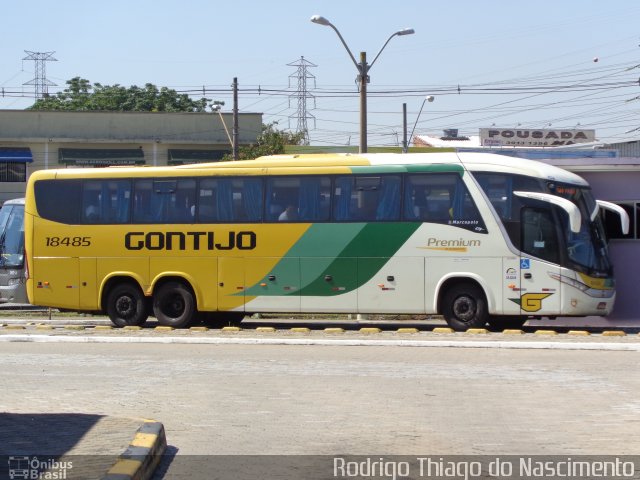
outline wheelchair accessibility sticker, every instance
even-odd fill
[[[522,258],[520,261],[520,268],[523,269],[530,269],[530,259],[526,258]]]

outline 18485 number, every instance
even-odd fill
[[[91,245],[91,237],[57,237],[46,237],[46,246],[49,247],[67,246],[76,247],[85,247]]]

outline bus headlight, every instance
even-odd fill
[[[548,275],[552,278],[559,281],[564,284],[569,285],[579,290],[587,295],[591,297],[598,298],[609,298],[613,297],[614,293],[614,289],[599,289],[593,288],[575,279],[562,275],[551,272],[548,272]]]

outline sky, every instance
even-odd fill
[[[404,28],[413,28],[416,34],[393,37],[369,71],[368,98],[368,146],[396,146],[402,141],[403,107],[406,103],[408,131],[420,135],[442,135],[442,129],[458,128],[461,135],[477,135],[480,128],[595,129],[597,138],[608,142],[640,139],[640,3],[636,0],[541,0],[533,2],[459,0],[455,1],[403,0],[276,0],[269,2],[254,0],[113,0],[96,4],[71,0],[54,3],[34,0],[8,3],[2,7],[2,41],[0,45],[0,109],[25,109],[34,102],[34,86],[24,85],[35,78],[35,62],[23,59],[31,52],[55,52],[46,64],[49,95],[64,89],[66,81],[77,76],[102,85],[142,86],[146,83],[224,102],[223,112],[232,110],[231,85],[235,76],[239,83],[239,112],[263,113],[263,123],[277,122],[279,129],[298,130],[300,113],[305,108],[311,145],[359,145],[359,95],[356,81],[357,69],[333,29],[310,22],[312,15],[323,15],[339,30],[356,60],[363,51],[370,63],[391,34]],[[301,58],[310,63],[306,70],[306,92],[298,86]],[[433,102],[423,101],[431,94]]]

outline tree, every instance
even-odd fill
[[[135,111],[158,112],[204,112],[211,100],[203,97],[195,101],[185,94],[180,94],[175,90],[165,87],[159,88],[149,82],[142,88],[135,85],[127,88],[117,84],[112,86],[97,83],[91,84],[89,80],[75,77],[66,82],[67,88],[53,96],[38,99],[29,109],[34,110],[91,111]]]
[[[281,154],[285,153],[285,145],[300,145],[305,137],[304,132],[294,133],[276,129],[277,121],[269,124],[263,124],[261,133],[258,137],[255,144],[240,147],[238,153],[239,160],[253,159],[261,156]],[[228,154],[222,159],[227,160],[233,160],[232,156]]]

